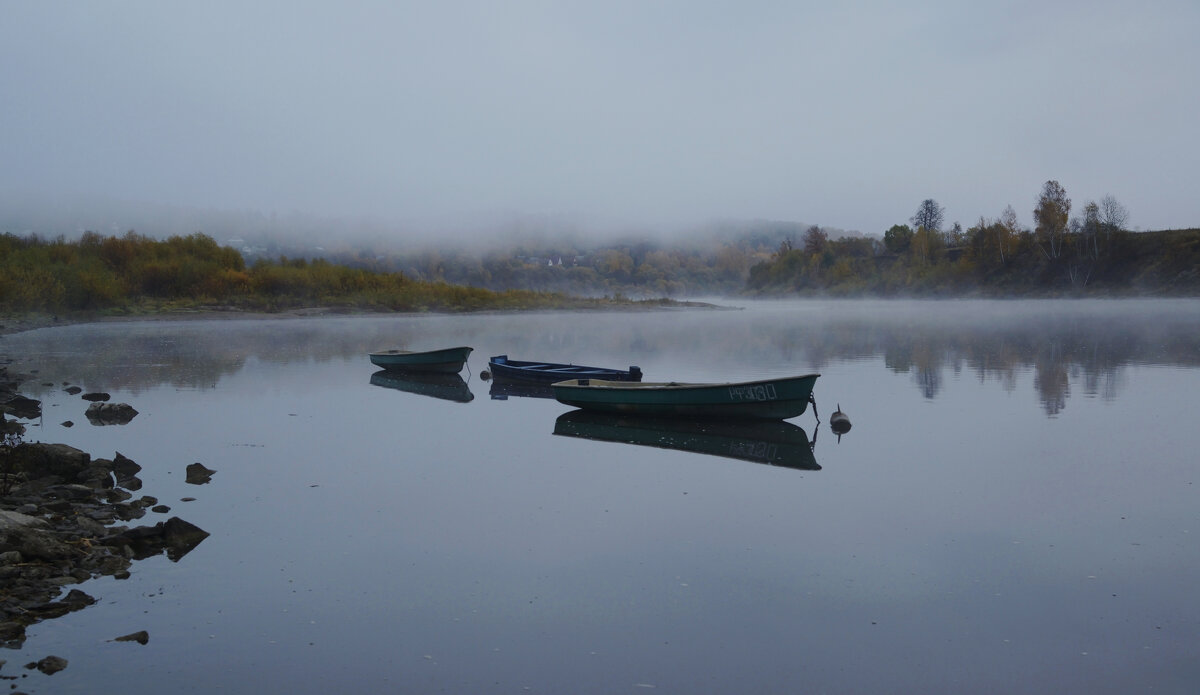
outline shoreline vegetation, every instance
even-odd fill
[[[602,297],[571,294],[571,290],[493,289],[439,279],[456,275],[454,261],[444,258],[436,280],[414,279],[403,271],[325,259],[282,256],[248,262],[239,251],[200,233],[157,240],[131,231],[119,237],[86,232],[76,241],[0,234],[0,334],[57,324],[117,319],[321,315],[611,309],[716,308],[713,304],[649,297],[663,288],[661,280],[639,285],[638,278],[655,278],[643,266],[664,264],[664,252],[645,252],[641,267],[635,258],[611,266],[615,289]],[[1062,232],[1056,237],[1017,228],[1009,222],[983,220],[970,230],[945,233],[897,224],[880,240],[860,237],[831,238],[820,227],[811,226],[797,243],[790,231],[771,254],[762,252],[763,237],[756,240],[758,251],[733,264],[729,257],[746,250],[724,245],[714,256],[726,269],[741,266],[739,285],[697,283],[705,275],[692,267],[675,268],[693,293],[741,297],[908,298],[956,298],[1179,297],[1200,296],[1200,229],[1132,233],[1113,226]],[[534,265],[530,272],[573,275],[582,268]]]
[[[716,308],[711,304],[665,298],[635,299],[619,293],[603,297],[580,297],[563,293],[526,290],[497,291],[439,281],[412,280],[401,272],[384,272],[338,265],[322,259],[259,260],[248,267],[239,252],[199,233],[160,241],[131,232],[121,237],[105,237],[88,231],[77,242],[0,234],[0,335],[53,325],[116,319],[316,316],[325,314],[442,313],[501,311],[691,308]]]

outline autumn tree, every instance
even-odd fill
[[[912,240],[913,232],[909,226],[905,225],[894,225],[884,233],[884,244],[888,252],[896,254],[900,254],[908,250]]]
[[[913,217],[909,220],[918,231],[922,227],[932,232],[940,232],[944,221],[945,209],[941,206],[933,199],[927,199],[922,201]]]
[[[934,262],[938,255],[946,245],[943,236],[936,231],[920,225],[913,234],[911,242],[911,254],[913,258],[925,263]]]
[[[1062,186],[1055,180],[1049,180],[1044,185],[1033,213],[1036,222],[1035,233],[1040,243],[1046,244],[1042,251],[1049,258],[1058,258],[1062,253],[1068,224],[1071,202]]]
[[[805,252],[809,254],[819,254],[824,250],[828,239],[828,234],[821,230],[820,226],[812,225],[805,233],[803,238]]]

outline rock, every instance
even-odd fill
[[[0,401],[10,408],[0,411],[0,434],[4,435],[3,475],[0,481],[4,493],[0,501],[0,646],[19,650],[26,639],[25,626],[80,610],[95,603],[95,599],[79,589],[71,589],[59,600],[54,599],[72,586],[99,576],[129,578],[132,559],[166,552],[171,560],[178,560],[209,534],[180,518],[133,530],[108,525],[145,515],[145,508],[158,502],[148,495],[135,502],[129,501],[142,482],[135,477],[142,467],[117,452],[115,460],[92,459],[90,455],[67,445],[20,442],[26,426],[6,419],[12,407],[35,402],[15,398],[16,381],[6,389],[10,377],[0,356]],[[97,413],[123,415],[125,423],[137,412],[127,405],[95,402],[88,409]],[[57,656],[29,664],[49,674],[66,668],[67,662]],[[128,637],[139,642],[136,632]],[[104,543],[115,538],[116,544]]]
[[[116,451],[112,464],[113,470],[118,477],[130,477],[135,475],[141,471],[142,467],[131,459]]]
[[[0,512],[0,552],[18,551],[25,560],[41,560],[54,563],[72,558],[76,553],[75,549],[55,536],[52,532],[44,529],[48,524],[43,520],[26,517],[36,523],[26,523],[22,520],[13,518],[25,516],[10,512]]]
[[[31,670],[35,668],[43,673],[50,675],[63,670],[67,667],[68,663],[66,659],[55,656],[48,656],[36,662],[27,664],[26,668]]]
[[[24,443],[13,449],[10,455],[16,464],[14,469],[25,473],[28,479],[49,476],[59,476],[64,479],[73,480],[82,471],[89,467],[91,463],[90,455],[76,448],[63,444]]]
[[[5,419],[4,414],[0,411],[0,437],[9,436],[19,437],[25,433],[26,429],[23,424]]]
[[[193,549],[201,542],[211,534],[190,523],[177,517],[172,517],[163,523],[164,535],[168,545],[167,550],[168,559],[176,562]]]
[[[111,398],[110,394],[103,392],[91,392],[83,395],[82,399],[92,402],[98,402],[107,401]]]
[[[40,401],[23,396],[19,394],[0,394],[0,413],[7,413],[19,418],[26,419],[38,419],[41,415],[41,405]]]
[[[151,511],[158,513],[168,513],[171,508],[167,505],[156,505],[151,508]]]
[[[93,403],[85,410],[85,415],[91,424],[96,426],[113,425],[124,425],[131,421],[138,413],[131,405],[123,403]]]
[[[26,528],[45,529],[51,528],[49,523],[42,519],[14,511],[6,510],[0,510],[0,532],[12,529]]]
[[[73,589],[62,599],[62,603],[83,607],[82,606],[92,605],[96,603],[95,598],[80,590]]]
[[[73,427],[74,423],[72,421],[68,420],[61,423],[61,426],[68,428]]]
[[[128,490],[140,490],[142,486],[142,481],[135,476],[143,469],[140,465],[116,451],[112,464],[112,469],[115,476],[117,485]]]
[[[25,640],[25,627],[23,624],[13,621],[0,622],[0,642],[4,642],[6,646],[18,645]]]
[[[110,547],[119,548],[127,546],[131,549],[134,559],[143,559],[165,552],[171,561],[175,563],[210,535],[198,527],[176,516],[152,526],[143,526],[125,530],[119,533],[100,539],[101,543]]]
[[[86,500],[93,497],[95,493],[94,488],[81,484],[63,484],[49,486],[44,489],[43,493],[53,498],[77,501]]]
[[[211,476],[217,471],[208,469],[197,461],[196,463],[190,464],[186,467],[186,477],[185,482],[189,484],[194,484],[198,485],[205,484],[211,481]]]
[[[83,390],[77,386],[70,386],[66,388],[63,391],[69,395],[74,395],[78,394]]]
[[[148,631],[142,630],[130,634],[115,638],[114,641],[121,642],[136,642],[143,645],[147,644],[149,640]]]

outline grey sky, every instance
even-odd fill
[[[525,2],[298,2],[293,0],[69,2],[6,0],[0,4],[0,193],[50,196],[63,203],[90,195],[161,204],[379,218],[438,225],[506,213],[563,214],[607,225],[671,229],[717,218],[764,218],[801,221],[877,234],[911,216],[922,199],[932,197],[945,206],[947,224],[998,216],[1010,203],[1026,226],[1043,181],[1058,179],[1076,205],[1111,193],[1131,211],[1131,224],[1147,229],[1199,226],[1200,4],[1194,0],[982,2]]]

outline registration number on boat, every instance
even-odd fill
[[[773,384],[758,384],[754,385],[741,385],[729,387],[729,392],[730,398],[734,401],[764,401],[777,399],[776,391]]]

